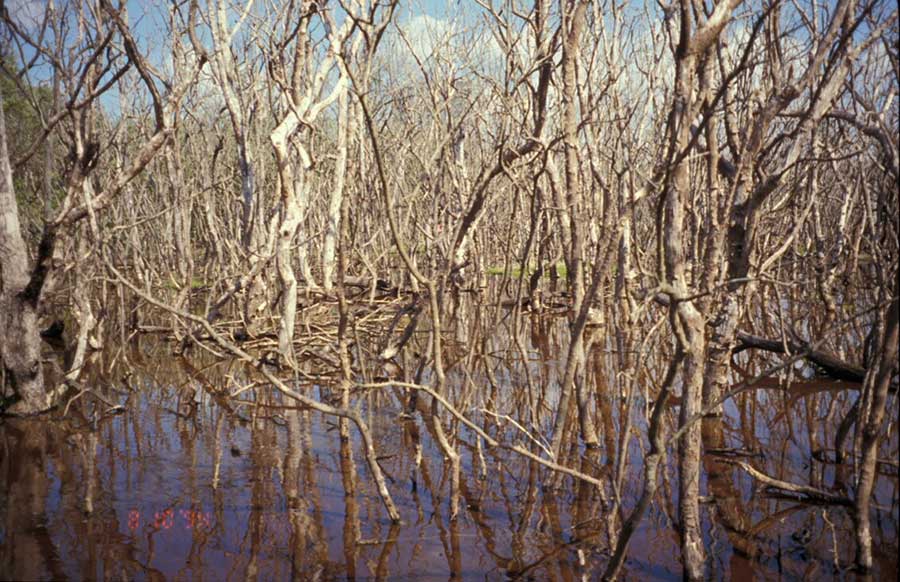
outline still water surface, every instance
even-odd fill
[[[210,387],[245,382],[239,365],[222,361],[198,370],[156,344],[134,357],[127,374],[99,375],[92,381],[110,402],[123,403],[123,412],[106,414],[109,407],[87,394],[72,404],[68,416],[51,421],[0,420],[0,579],[239,580],[594,580],[603,572],[618,519],[630,510],[640,492],[643,404],[634,405],[630,457],[621,477],[620,507],[610,495],[567,478],[558,480],[536,464],[502,452],[480,449],[471,434],[460,432],[463,463],[461,517],[449,520],[448,477],[423,416],[405,417],[400,392],[360,396],[402,523],[390,524],[374,488],[353,431],[344,441],[333,418],[281,406],[279,400],[259,397],[260,407],[212,398]],[[831,438],[825,418],[853,403],[847,391],[814,389],[793,399],[761,391],[753,398],[730,404],[723,419],[711,419],[704,427],[706,458],[704,527],[709,549],[711,575],[719,579],[777,579],[844,578],[853,556],[852,522],[844,508],[810,505],[769,495],[736,467],[718,462],[724,448],[779,478],[829,487],[841,478],[826,456],[811,454]],[[679,580],[679,543],[675,527],[677,476],[671,455],[660,492],[631,545],[624,579]],[[894,578],[897,571],[897,465],[884,465],[878,484],[873,529],[878,557],[876,577]],[[608,397],[603,451],[567,461],[587,473],[614,480],[622,409],[620,398]],[[551,382],[553,374],[544,361],[538,377]],[[896,450],[896,432],[884,451]],[[514,384],[515,372],[497,375]]]

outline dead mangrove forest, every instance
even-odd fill
[[[0,476],[0,578],[211,577],[326,579],[671,579],[896,576],[898,569],[898,212],[900,32],[896,2],[881,0],[558,0],[425,0],[174,0],[166,2],[0,0]]]

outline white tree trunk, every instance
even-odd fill
[[[337,153],[337,159],[335,167],[335,180],[329,204],[324,244],[322,255],[323,283],[325,291],[331,291],[333,284],[332,278],[334,273],[336,241],[340,228],[340,218],[348,156],[348,139],[350,120],[348,103],[349,97],[345,90],[338,98],[339,107]]]
[[[283,213],[277,236],[276,249],[277,268],[282,285],[281,319],[279,325],[279,352],[287,361],[293,361],[292,343],[296,316],[297,282],[292,263],[293,254],[291,246],[294,236],[303,217],[299,202],[300,197],[305,198],[308,186],[305,175],[309,167],[309,157],[301,146],[300,153],[302,167],[296,176],[290,154],[290,138],[299,126],[301,119],[294,113],[289,113],[271,133],[270,138],[275,154],[277,164]]]

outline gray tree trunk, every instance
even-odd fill
[[[30,274],[28,252],[22,235],[7,145],[5,120],[2,95],[0,95],[0,328],[3,332],[0,336],[0,357],[7,371],[11,386],[19,400],[7,412],[25,415],[42,412],[50,408],[52,404],[45,390],[41,358],[41,341],[39,333],[37,311],[38,297],[28,289]]]

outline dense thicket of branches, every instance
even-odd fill
[[[256,373],[276,391],[358,427],[389,516],[397,516],[351,391],[372,384],[361,349],[405,362],[405,388],[431,404],[422,409],[451,468],[451,514],[457,513],[461,433],[513,450],[609,492],[618,504],[621,482],[600,481],[573,468],[583,448],[603,450],[621,467],[627,464],[631,426],[622,426],[619,447],[610,451],[595,422],[603,404],[588,361],[597,347],[612,351],[608,385],[625,412],[642,410],[649,427],[643,496],[631,512],[611,524],[608,577],[616,577],[632,533],[655,495],[658,472],[670,443],[677,452],[679,524],[686,577],[703,579],[705,556],[700,525],[701,451],[711,446],[701,421],[766,375],[788,382],[802,359],[830,376],[859,383],[834,448],[861,454],[846,494],[858,525],[858,566],[872,567],[869,504],[885,418],[896,420],[898,257],[898,26],[896,3],[878,0],[820,2],[674,0],[670,3],[594,1],[475,2],[460,8],[454,19],[424,18],[402,3],[196,0],[167,3],[144,15],[129,14],[113,0],[6,2],[2,6],[0,250],[2,353],[9,413],[32,414],[56,405],[67,387],[43,375],[39,330],[62,319],[73,353],[65,381],[75,382],[88,353],[145,331],[167,329],[177,350],[207,348],[254,365],[275,359],[290,377],[310,373],[310,354],[342,394],[338,402],[320,402],[267,366]],[[570,321],[564,375],[540,401],[499,402],[471,382],[495,385],[483,346],[464,343],[475,333],[457,322],[474,301],[482,313],[481,334],[510,313],[517,327],[529,311],[563,310]],[[368,346],[359,347],[359,305],[387,295],[398,298],[393,319]],[[514,419],[538,438],[486,430],[497,414]],[[333,343],[313,348],[311,325],[335,330]],[[473,373],[461,387],[447,380],[447,370],[461,364]],[[642,356],[649,346],[663,356],[665,373]],[[447,338],[463,341],[466,356],[447,354]],[[312,305],[328,305],[313,323],[302,311]],[[750,360],[750,349],[781,355]],[[678,397],[678,419],[667,412]]]

